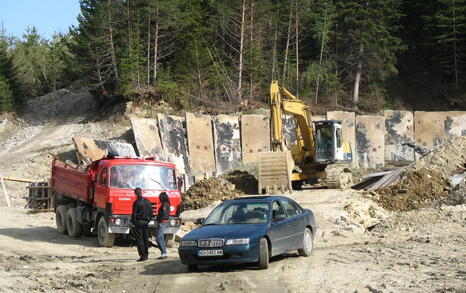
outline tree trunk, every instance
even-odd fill
[[[291,34],[292,15],[292,8],[290,8],[289,24],[288,27],[287,37],[285,51],[285,58],[284,62],[283,71],[282,84],[284,84],[286,75],[287,69],[288,53],[289,49]]]
[[[356,75],[354,85],[353,97],[352,101],[353,105],[353,109],[358,109],[359,95],[359,91],[360,81],[362,73],[362,65],[363,45],[361,44],[359,49],[359,53],[357,67]]]
[[[108,26],[110,49],[111,58],[112,66],[116,82],[118,83],[119,80],[117,67],[116,62],[115,45],[114,47],[113,33],[112,22],[110,4],[111,6],[111,0],[108,0],[108,4],[109,6],[107,12],[108,10]]]
[[[323,29],[322,33],[321,44],[319,60],[319,66],[316,84],[315,103],[316,105],[318,101],[319,88],[320,84],[321,65],[322,65],[323,54],[325,39],[326,33],[327,15],[326,13],[325,17]]]
[[[150,83],[150,46],[151,30],[150,23],[151,19],[150,4],[149,2],[149,7],[148,24],[147,43],[147,69],[146,67],[147,74],[147,85],[151,84]]]
[[[299,98],[299,26],[298,7],[298,3],[296,3],[295,20],[295,38],[296,44],[295,46],[296,50],[295,55],[296,53],[296,97]]]
[[[250,92],[249,99],[251,102],[253,98],[253,65],[252,67],[253,59],[253,23],[254,17],[253,19],[254,9],[254,3],[255,2],[251,1],[250,22],[250,65],[249,63],[250,69],[250,87],[249,94]]]
[[[156,85],[157,74],[158,60],[158,55],[159,35],[159,16],[158,18],[159,12],[159,7],[157,4],[156,9],[156,15],[155,32],[154,47],[154,51],[153,72],[153,76],[152,85]]]
[[[245,15],[246,5],[245,0],[243,0],[242,9],[242,16],[240,32],[240,41],[239,56],[239,60],[238,77],[237,92],[236,97],[237,101],[241,101],[242,97],[241,95],[242,91],[243,60],[244,39],[245,27]]]
[[[455,86],[457,90],[459,87],[458,76],[458,72],[457,53],[457,45],[456,32],[456,19],[455,2],[456,1],[452,0],[452,4],[453,22],[453,37],[454,57],[454,68],[455,82]]]
[[[275,80],[275,72],[276,58],[277,44],[278,26],[278,11],[277,9],[276,16],[276,20],[277,22],[275,26],[274,38],[273,47],[272,66],[271,81]]]
[[[202,101],[204,98],[202,84],[202,78],[200,69],[200,65],[199,58],[197,42],[195,40],[195,52],[196,56],[197,72],[197,76],[199,88],[199,96]]]

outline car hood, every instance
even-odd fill
[[[231,224],[229,225],[210,225],[202,226],[192,231],[185,236],[182,240],[196,240],[210,238],[220,238],[224,239],[243,238],[252,238],[261,237],[266,234],[266,231],[268,227],[268,224]]]

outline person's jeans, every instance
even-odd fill
[[[167,252],[165,242],[164,235],[164,231],[167,224],[168,223],[158,223],[156,234],[156,238],[157,244],[161,252],[162,257],[163,256],[167,256]]]

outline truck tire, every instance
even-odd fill
[[[261,238],[260,243],[259,257],[258,266],[259,269],[267,269],[269,264],[269,254],[268,243],[266,238]]]
[[[116,236],[116,234],[108,232],[108,226],[105,217],[101,216],[99,220],[97,232],[97,236],[98,240],[100,246],[105,247],[112,247],[114,244]]]
[[[56,219],[57,231],[60,233],[66,234],[68,230],[67,231],[66,217],[67,211],[67,207],[64,205],[59,205],[56,209]]]
[[[301,257],[302,256],[307,257],[311,255],[313,248],[313,238],[311,230],[309,228],[305,228],[304,234],[303,237],[303,242],[302,247],[304,248],[298,249],[298,252]]]
[[[69,208],[66,215],[66,221],[68,233],[71,236],[76,238],[81,236],[82,232],[82,227],[81,223],[78,222],[77,217],[77,212],[76,208]]]

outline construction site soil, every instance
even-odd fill
[[[201,272],[191,273],[179,261],[176,248],[169,248],[169,258],[162,260],[155,259],[160,255],[157,248],[151,248],[148,262],[135,262],[138,257],[136,248],[123,241],[113,248],[98,247],[96,237],[73,238],[56,232],[54,213],[32,213],[24,208],[26,192],[25,184],[7,182],[6,187],[12,198],[13,208],[6,207],[2,196],[0,204],[0,292],[231,292],[466,292],[466,206],[464,202],[464,182],[450,189],[448,196],[438,198],[425,208],[415,205],[413,210],[407,212],[389,211],[376,201],[376,196],[352,190],[311,189],[288,194],[301,205],[314,211],[318,227],[313,254],[309,257],[301,257],[295,252],[272,258],[269,269],[257,270],[254,265],[201,267]],[[103,139],[132,140],[130,124],[126,118],[98,121],[92,109],[93,99],[85,89],[71,90],[63,94],[56,94],[31,101],[25,114],[19,117],[9,117],[0,122],[0,175],[40,179],[49,177],[51,158],[49,152],[63,159],[74,160],[74,148],[70,139],[75,136]],[[207,215],[227,190],[238,195],[244,193],[233,190],[233,184],[239,189],[241,184],[223,178],[206,180],[206,187],[200,182],[190,190],[193,197],[192,207],[207,206],[201,209],[191,210],[182,213],[184,234],[197,226],[190,221]],[[410,180],[428,186],[427,176],[448,178],[464,161],[465,145],[455,151],[447,148],[420,161],[416,171],[422,181]],[[217,189],[221,191],[213,199],[201,200]],[[52,113],[43,103],[56,105]],[[424,195],[430,198],[432,192],[426,187]],[[184,203],[190,203],[187,195]]]
[[[408,211],[421,208],[428,207],[432,205],[453,192],[453,186],[449,183],[449,178],[456,173],[466,172],[466,137],[457,137],[451,139],[433,150],[405,169],[401,175],[401,179],[394,184],[386,187],[377,189],[376,192],[368,192],[369,196],[379,203],[384,208],[391,211]],[[463,192],[456,190],[456,194]]]

